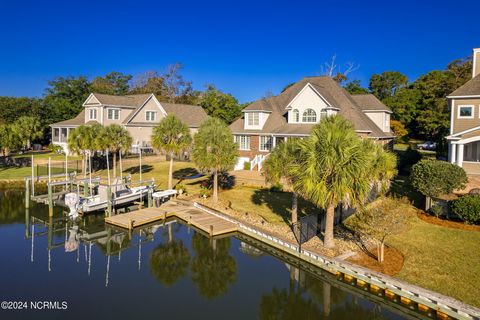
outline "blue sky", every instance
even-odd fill
[[[339,65],[352,61],[361,67],[350,76],[366,84],[373,73],[397,69],[413,79],[430,70],[444,68],[449,61],[472,54],[472,47],[480,47],[480,28],[478,16],[480,1],[409,1],[194,1],[48,1],[0,0],[0,95],[17,96],[42,96],[48,80],[57,76],[82,75],[92,77],[114,71],[136,74],[149,70],[163,70],[168,63],[181,62],[184,66],[183,74],[198,90],[210,83],[246,102],[262,97],[267,92],[277,93],[287,84],[305,76],[319,75],[322,64],[336,54]]]

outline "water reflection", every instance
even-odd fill
[[[167,287],[170,287],[182,278],[186,276],[190,263],[190,255],[188,250],[182,240],[174,240],[172,230],[172,222],[169,222],[168,227],[168,242],[163,242],[154,249],[150,257],[150,267],[152,275],[154,276],[156,280]]]
[[[65,219],[58,208],[53,219],[48,218],[48,209],[44,206],[35,205],[29,210],[23,209],[23,194],[16,192],[6,195],[0,192],[0,248],[12,259],[6,259],[0,267],[0,279],[7,292],[15,292],[23,280],[22,274],[35,274],[28,284],[33,288],[40,288],[43,284],[42,279],[48,278],[51,296],[58,297],[58,292],[71,294],[70,300],[87,299],[95,310],[105,309],[121,319],[132,310],[142,314],[141,318],[157,314],[159,296],[164,304],[172,307],[162,311],[166,318],[215,318],[228,314],[230,318],[291,319],[402,319],[408,315],[378,298],[364,298],[369,294],[356,291],[347,285],[341,284],[330,275],[323,272],[313,273],[296,259],[270,249],[247,237],[239,235],[233,238],[209,238],[174,220],[151,225],[131,232],[106,225],[102,215],[85,217],[74,220]],[[15,232],[27,238],[16,243],[6,244]],[[184,303],[187,298],[192,308],[185,308]],[[42,288],[40,297],[49,297]],[[78,318],[86,312],[78,310]],[[71,287],[76,290],[61,290]],[[21,291],[21,297],[25,297],[25,292]],[[130,301],[126,305],[120,301]],[[24,221],[24,226],[18,222]]]
[[[195,233],[192,238],[192,246],[196,254],[193,259],[191,268],[193,281],[197,286],[199,292],[204,298],[212,299],[226,293],[230,285],[234,283],[236,279],[236,261],[229,253],[231,242],[231,238],[225,238],[216,240],[212,240],[205,237],[198,233]]]

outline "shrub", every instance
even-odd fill
[[[444,210],[442,206],[438,204],[436,204],[432,206],[429,211],[437,218],[443,215],[444,214]]]
[[[283,190],[283,185],[280,183],[276,183],[272,185],[269,190],[272,192],[282,192]]]
[[[211,196],[211,190],[207,189],[203,187],[201,187],[199,193],[200,197],[206,198]]]
[[[421,193],[426,196],[433,197],[437,197],[443,194],[449,194],[455,189],[463,189],[468,181],[468,179],[464,169],[454,164],[444,161],[426,159],[419,162],[412,167],[410,178],[412,183],[412,186]]]
[[[231,175],[229,175],[229,173],[225,171],[218,173],[218,184],[219,188],[224,190],[231,189],[235,186],[235,177]],[[205,180],[201,183],[201,187],[202,187],[206,189],[212,189],[213,187],[213,175],[209,175],[211,176],[206,180]]]
[[[174,186],[175,190],[177,190],[178,193],[181,194],[185,193],[186,195],[187,191],[185,185],[181,184],[178,184]]]
[[[452,201],[451,206],[452,211],[461,219],[468,224],[474,224],[480,222],[480,195],[466,195],[456,200]]]
[[[408,175],[412,166],[421,160],[422,156],[417,150],[413,149],[409,146],[406,151],[399,151],[398,154],[398,166],[400,174],[404,175]]]
[[[244,168],[242,169],[246,170],[250,170],[251,168],[251,163],[249,162],[244,162]]]
[[[62,147],[58,145],[50,144],[48,147],[48,149],[52,152],[57,154],[61,154],[63,153],[63,149]]]

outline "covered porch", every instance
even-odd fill
[[[480,136],[475,136],[469,138],[450,140],[448,146],[449,162],[457,165],[464,168],[467,174],[480,174]]]

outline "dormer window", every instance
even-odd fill
[[[93,108],[89,109],[89,119],[92,120],[96,120],[97,118],[97,110],[96,108]]]
[[[297,122],[297,124],[300,120],[300,116],[299,111],[298,109],[295,109],[292,111],[293,115],[293,122]]]
[[[316,112],[313,109],[309,108],[305,110],[302,116],[302,122],[307,123],[313,123],[317,122],[317,116]]]
[[[247,120],[248,126],[259,126],[259,113],[254,112],[252,113],[247,113]]]

